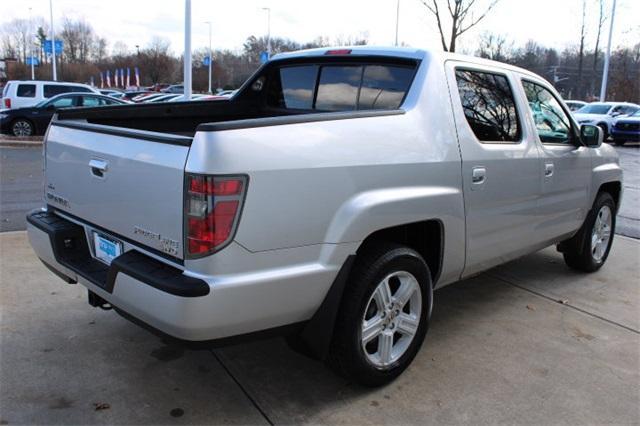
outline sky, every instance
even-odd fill
[[[214,49],[240,50],[246,37],[253,35],[259,36],[267,34],[267,6],[271,11],[271,36],[286,37],[301,42],[310,41],[320,36],[328,37],[332,40],[366,34],[371,45],[393,45],[395,36],[396,0],[325,0],[317,1],[293,0],[192,0],[192,49],[209,46],[209,28],[205,21],[212,21],[212,44]],[[155,36],[168,38],[174,53],[182,53],[184,45],[184,0],[53,0],[54,27],[59,25],[63,17],[84,18],[92,24],[98,35],[106,37],[112,47],[117,41],[125,43],[133,53],[136,45],[143,47]],[[545,46],[561,49],[577,45],[579,37],[582,0],[501,0],[490,14],[476,27],[464,35],[459,43],[462,49],[471,52],[475,49],[478,37],[484,30],[503,35],[517,47],[532,39]],[[439,36],[433,18],[419,0],[400,0],[399,29],[399,42],[422,48],[440,48]],[[612,46],[630,46],[640,42],[640,0],[618,0]],[[0,0],[0,25],[15,18],[28,18],[30,7],[34,16],[41,16],[49,20],[49,0]],[[598,0],[587,0],[587,48],[593,48],[598,15],[597,6]],[[608,21],[601,37],[605,46],[608,32]],[[605,0],[606,10],[609,15],[612,0]],[[478,0],[478,4],[485,4],[490,0]]]

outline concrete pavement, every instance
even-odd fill
[[[563,424],[640,424],[640,241],[617,236],[607,265],[596,274],[584,275],[568,270],[554,249],[547,249],[436,292],[433,322],[424,346],[411,366],[396,382],[377,390],[363,389],[344,381],[316,362],[290,351],[279,338],[210,351],[193,352],[165,346],[155,337],[111,313],[88,307],[85,290],[80,285],[67,285],[44,268],[31,252],[23,232],[0,233],[0,306],[1,310],[0,379],[0,424],[261,424],[302,423],[325,424],[426,424],[458,423]],[[96,404],[109,404],[109,408],[96,411]]]

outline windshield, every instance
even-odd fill
[[[640,110],[639,108],[636,112],[630,115],[632,117],[640,117]]]
[[[595,104],[588,104],[590,105],[586,105],[578,110],[577,113],[588,114],[600,114],[602,115],[607,114],[610,109],[611,109],[611,105]]]

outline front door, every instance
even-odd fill
[[[542,237],[544,241],[550,244],[570,235],[580,228],[590,207],[588,203],[591,180],[591,150],[581,144],[576,124],[572,122],[569,112],[563,108],[557,96],[545,83],[528,77],[522,77],[522,87],[528,102],[530,111],[528,117],[532,122],[537,133],[536,137],[541,148],[540,167],[542,174],[542,192],[539,204],[539,213],[540,219],[535,233]]]

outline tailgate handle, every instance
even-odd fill
[[[108,167],[108,162],[104,160],[94,159],[92,159],[89,163],[89,165],[91,169],[92,174],[97,177],[104,177],[104,173],[107,171]]]

